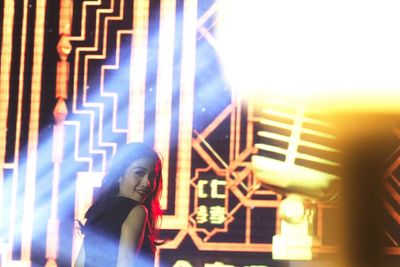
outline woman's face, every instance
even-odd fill
[[[140,202],[144,202],[144,201],[148,196],[155,188],[155,162],[150,159],[145,158],[137,160],[131,163],[125,172],[125,174],[120,178],[119,191],[119,195],[122,196],[127,197]]]

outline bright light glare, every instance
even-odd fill
[[[308,99],[325,104],[325,99],[330,107],[334,103],[341,108],[391,110],[400,110],[397,99],[400,99],[400,22],[400,2],[393,0],[334,0],[330,1],[312,0],[301,1],[287,0],[274,1],[264,0],[222,0],[220,4],[217,34],[227,79],[232,83],[232,87],[259,95],[263,93],[274,96]]]

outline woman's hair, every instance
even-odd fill
[[[87,223],[94,224],[102,218],[106,205],[109,201],[109,199],[115,196],[119,193],[119,178],[124,175],[126,171],[132,162],[142,159],[152,159],[155,163],[155,190],[148,195],[143,204],[148,209],[148,228],[151,241],[154,246],[159,244],[155,241],[158,236],[158,232],[156,228],[158,221],[162,214],[160,206],[160,201],[162,189],[162,163],[158,154],[149,146],[144,143],[138,142],[129,143],[120,147],[112,160],[110,169],[108,173],[104,178],[99,192],[99,196],[93,205],[89,209],[85,215]]]

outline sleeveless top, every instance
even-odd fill
[[[122,225],[132,209],[140,203],[132,199],[120,196],[115,196],[106,205],[103,216],[99,220],[94,223],[87,222],[84,228],[84,242],[83,242],[85,253],[85,267],[111,267],[116,266]],[[147,226],[146,227],[143,243],[137,258],[135,266],[154,266],[154,249],[150,241]]]

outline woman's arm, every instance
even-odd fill
[[[135,261],[138,254],[142,245],[143,241],[144,234],[147,221],[147,210],[145,206],[141,205],[137,205],[132,209],[127,218],[124,222],[121,228],[121,235],[119,245],[117,264],[117,267],[121,266],[134,266]]]

